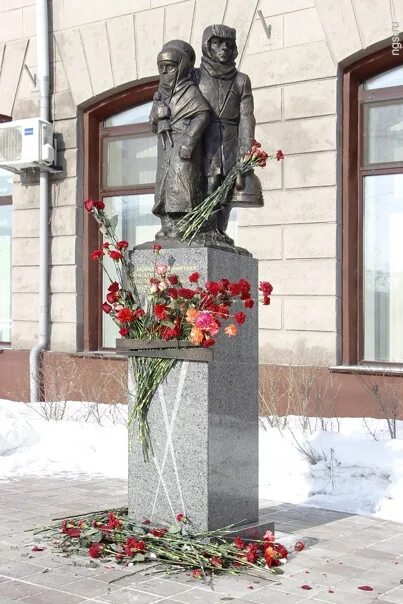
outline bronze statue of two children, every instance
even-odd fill
[[[236,69],[235,60],[237,56],[236,30],[225,25],[211,25],[204,30],[202,41],[202,56],[200,68],[194,69],[195,53],[191,45],[181,40],[174,40],[165,44],[157,58],[160,80],[158,90],[155,94],[150,117],[151,128],[158,136],[158,159],[155,196],[153,211],[161,220],[161,228],[155,239],[180,239],[180,220],[207,196],[214,192],[241,156],[251,148],[255,130],[255,122],[250,78]],[[231,210],[231,204],[227,204],[219,209],[209,221],[203,234],[203,244],[222,246],[235,249],[233,240],[228,237],[226,230]],[[244,183],[237,181],[237,190],[241,189]]]

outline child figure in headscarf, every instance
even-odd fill
[[[193,48],[185,42],[175,40],[165,44],[157,59],[160,81],[158,90],[155,95],[150,117],[151,129],[158,134],[158,162],[156,179],[155,202],[152,212],[161,218],[161,230],[156,234],[156,238],[180,238],[178,223],[183,216],[194,208],[203,199],[202,148],[201,141],[203,133],[209,121],[209,106],[192,79],[195,56]]]
[[[255,133],[255,121],[250,78],[236,69],[235,60],[237,56],[236,33],[235,29],[221,24],[207,27],[203,34],[201,68],[195,71],[200,90],[210,106],[211,114],[210,122],[204,134],[203,143],[204,166],[207,194],[211,194],[222,182],[229,171],[243,154],[251,148]],[[229,244],[234,242],[225,234],[231,210],[231,205],[225,205],[216,215],[216,227],[221,235]],[[237,187],[242,188],[243,182],[238,182]]]

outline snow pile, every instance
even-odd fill
[[[127,478],[127,408],[123,405],[93,405],[86,403],[74,402],[43,405],[39,403],[29,404],[0,400],[0,480],[28,474],[44,476],[68,473],[76,475],[99,475],[122,478]],[[59,418],[46,420],[43,415]]]
[[[260,497],[270,499],[367,515],[403,522],[403,440],[391,440],[384,420],[366,419],[367,425],[378,440],[373,439],[362,419],[341,418],[339,431],[302,430],[300,417],[289,417],[285,428],[280,431],[263,422],[260,435]],[[403,422],[397,422],[398,437],[403,438]]]
[[[260,427],[260,498],[375,516],[403,522],[403,422],[397,422],[398,440],[390,440],[385,420],[368,419],[364,420],[347,418],[329,421],[325,430],[320,430],[321,421],[314,419],[302,429],[302,418],[290,416],[281,430],[270,426],[267,420],[262,420]],[[0,400],[0,481],[23,475],[59,475],[65,473],[75,476],[102,476],[127,479],[127,406],[73,402],[65,403],[29,404]]]

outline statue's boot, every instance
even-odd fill
[[[231,206],[223,206],[217,214],[217,229],[220,235],[226,243],[230,245],[234,245],[234,240],[227,235],[226,231],[228,224],[231,210]]]
[[[161,228],[155,235],[155,239],[163,239],[168,237],[168,233],[172,225],[171,224],[172,222],[169,216],[165,215],[160,217],[161,223]]]
[[[176,214],[178,215],[168,217],[170,221],[169,229],[167,234],[169,238],[174,239],[181,239],[182,237],[181,231],[180,224],[179,224],[184,216],[184,214]]]

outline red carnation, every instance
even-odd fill
[[[178,291],[178,296],[186,299],[190,299],[194,297],[196,293],[195,291],[187,288],[179,288]]]
[[[105,242],[102,244],[102,248],[108,249],[110,247],[110,243],[109,242]]]
[[[245,322],[246,318],[245,312],[239,311],[234,316],[235,321],[239,324],[243,324]]]
[[[111,304],[115,303],[118,299],[118,293],[116,292],[109,292],[106,297],[107,301]]]
[[[264,296],[263,301],[263,305],[270,305],[271,301],[270,297],[268,296]]]
[[[134,314],[132,310],[128,308],[123,308],[117,312],[116,317],[120,323],[127,323],[132,321],[133,319]]]
[[[232,296],[236,296],[240,294],[241,292],[241,286],[238,284],[240,283],[230,283],[228,287],[228,289],[230,293]]]
[[[273,287],[269,282],[265,281],[261,281],[259,286],[259,290],[266,296],[270,296],[273,290]]]
[[[259,552],[258,547],[257,545],[253,543],[249,543],[246,549],[246,553],[247,561],[251,563],[255,563],[257,560],[259,556]]]
[[[94,201],[91,199],[89,199],[84,202],[84,207],[87,212],[91,212],[93,210],[94,206]]]
[[[252,308],[254,305],[254,300],[249,298],[249,299],[244,300],[244,307],[247,308]]]
[[[284,159],[284,155],[282,151],[283,150],[277,150],[276,154],[276,158],[278,162],[279,161],[283,159]]]
[[[100,543],[93,543],[90,547],[88,551],[90,557],[95,558],[97,558],[101,556],[104,546]]]
[[[218,295],[220,292],[220,288],[221,290],[219,283],[212,281],[210,282],[206,282],[205,286],[207,291],[212,295]]]
[[[236,536],[233,541],[233,544],[236,548],[241,550],[244,549],[245,545],[243,540],[240,536]]]
[[[105,301],[102,305],[102,311],[108,314],[111,312],[112,308],[112,306],[106,302]]]
[[[123,257],[120,251],[113,250],[109,250],[111,251],[108,251],[109,255],[114,261],[118,261],[122,259]]]
[[[103,210],[105,207],[105,205],[103,201],[102,200],[98,200],[93,202],[94,203],[94,207],[99,210]]]
[[[161,332],[161,337],[166,341],[168,341],[177,337],[177,333],[175,329],[174,328],[164,327]]]
[[[113,292],[117,292],[119,289],[119,284],[115,281],[110,284],[108,288],[108,291]]]
[[[173,274],[170,275],[169,274],[167,278],[171,285],[177,285],[179,281],[179,279],[177,275]]]
[[[176,288],[172,287],[173,288],[168,288],[166,291],[168,296],[174,299],[178,298],[178,291]]]
[[[213,346],[215,344],[215,340],[212,338],[205,338],[202,343],[203,347],[207,348]]]
[[[167,307],[165,304],[155,304],[153,310],[155,315],[158,320],[162,321],[167,319],[167,315],[166,311]]]
[[[227,307],[223,303],[222,305],[218,305],[216,312],[217,312],[218,316],[223,317],[221,318],[225,319],[229,317],[229,311]]]
[[[238,283],[238,284],[240,288],[240,292],[241,294],[246,296],[249,295],[250,289],[250,283],[246,280],[242,278],[241,278]]]
[[[211,558],[211,562],[212,566],[222,567],[223,563],[223,559],[218,556],[214,556]]]
[[[129,245],[128,241],[124,240],[120,241],[119,240],[116,244],[116,246],[119,250],[123,250],[127,249],[128,245]]]
[[[125,545],[124,548],[126,555],[131,557],[135,555],[136,553],[145,551],[146,547],[145,542],[134,537],[128,537]]]
[[[80,537],[81,532],[79,528],[75,526],[65,519],[62,523],[61,528],[63,534],[67,534],[70,537],[76,538]]]
[[[299,541],[297,541],[294,546],[294,550],[298,552],[302,551],[305,547],[305,544],[303,542]]]
[[[276,544],[275,546],[274,544],[274,548],[277,553],[280,554],[281,557],[286,559],[288,556],[288,551],[284,546],[280,544]]]
[[[167,529],[166,528],[156,529],[158,528],[153,528],[149,530],[149,534],[151,534],[156,537],[163,537],[167,531]]]
[[[120,527],[122,525],[122,521],[116,517],[116,515],[112,512],[110,512],[108,518],[108,522],[107,527],[110,529],[112,529]]]
[[[156,243],[155,242],[152,246],[152,249],[154,253],[157,253],[162,249],[160,244]]]
[[[94,260],[99,260],[103,255],[104,257],[104,252],[101,250],[94,250],[91,254],[91,259]]]
[[[196,283],[200,278],[200,274],[197,272],[193,272],[189,277],[189,281],[192,283]]]
[[[120,328],[119,330],[119,334],[124,337],[128,335],[130,330],[128,329],[130,328]]]
[[[228,287],[230,283],[228,279],[223,278],[218,282],[221,290],[226,290]]]
[[[176,518],[177,522],[181,523],[182,521],[183,523],[184,518],[184,514],[182,513],[178,513],[180,514],[177,514]]]

